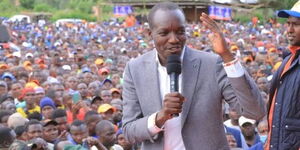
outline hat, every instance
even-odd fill
[[[231,46],[230,50],[233,51],[234,51],[238,50],[238,46],[234,45],[232,46]]]
[[[34,88],[36,94],[43,93],[45,93],[45,90],[41,87],[39,86]]]
[[[242,115],[239,119],[239,126],[242,126],[246,123],[251,123],[252,125],[255,124],[256,121],[251,119],[246,118],[243,116]]]
[[[8,69],[10,67],[6,64],[0,64],[0,69]]]
[[[20,59],[21,55],[20,51],[16,51],[12,53],[13,56],[18,57],[19,57]]]
[[[38,58],[35,62],[38,64],[44,64],[45,63],[43,59]]]
[[[109,59],[106,59],[105,63],[113,63],[113,60],[108,58]]]
[[[114,111],[112,112],[115,112],[115,108],[109,104],[103,104],[101,105],[100,105],[98,109],[98,113],[104,113],[111,109]]]
[[[103,101],[101,97],[99,96],[94,96],[92,99],[91,104],[95,103],[96,99],[97,100]]]
[[[55,125],[55,126],[59,124],[55,121],[50,119],[45,119],[47,120],[43,120],[42,123],[43,127],[45,127],[49,125]]]
[[[117,92],[117,93],[121,94],[120,90],[116,88],[112,88],[111,91],[111,93]]]
[[[103,81],[103,85],[104,84],[107,82],[113,83],[112,82],[110,79],[106,79]]]
[[[280,10],[277,12],[277,16],[283,18],[288,18],[290,16],[300,18],[300,1],[299,1],[297,2],[296,2],[292,8],[290,9],[292,10]]]
[[[31,53],[27,53],[25,56],[26,58],[29,57],[33,57],[33,54]]]
[[[106,68],[101,68],[101,70],[100,68],[98,72],[100,76],[101,75],[104,73],[109,73],[109,70]]]
[[[15,113],[11,115],[10,115],[7,122],[9,128],[13,128],[12,129],[18,126],[21,126],[26,124],[29,120],[27,118],[21,117],[23,116],[19,113]]]
[[[83,69],[82,67],[82,73],[91,72],[91,71],[88,67],[84,67]]]
[[[34,88],[38,87],[38,84],[35,82],[28,82],[27,84],[26,82],[25,88]]]
[[[42,109],[46,106],[50,106],[54,108],[55,110],[56,107],[52,99],[48,97],[45,97],[41,99],[40,104],[40,108]]]
[[[0,81],[0,86],[8,88],[7,87],[7,83],[4,81]]]
[[[12,79],[10,80],[15,80],[15,79],[14,75],[8,72],[5,72],[2,76],[1,78],[3,79],[8,78]]]
[[[29,66],[31,66],[31,62],[29,61],[24,61],[23,64],[24,67]]]
[[[62,68],[64,70],[71,70],[71,69],[70,65],[63,65]]]
[[[99,59],[96,59],[94,63],[97,65],[100,65],[104,63],[103,59],[97,58]]]

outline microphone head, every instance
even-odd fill
[[[173,54],[167,57],[167,73],[170,74],[172,73],[181,74],[181,64],[180,55]]]

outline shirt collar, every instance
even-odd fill
[[[297,51],[300,50],[300,46],[289,46],[289,50],[290,50],[292,54],[296,54]]]
[[[185,52],[186,46],[184,46],[180,56],[181,64],[183,61],[184,54]],[[158,53],[156,49],[155,53],[156,51],[156,58],[155,58],[158,65],[161,66],[162,66],[159,60]]]

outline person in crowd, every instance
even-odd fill
[[[21,114],[24,118],[27,118],[29,115],[34,113],[35,112],[41,113],[40,112],[40,107],[37,105],[36,105],[34,97],[35,95],[35,90],[32,88],[26,88],[24,89],[23,89],[22,93],[22,97],[24,100],[24,101],[26,104],[24,108],[20,107],[21,108],[17,108],[17,112]]]
[[[95,130],[96,126],[96,124],[102,120],[102,118],[100,114],[94,111],[90,111],[86,113],[85,116],[84,121],[86,124],[88,128],[89,132],[89,136],[91,136],[97,138]]]
[[[245,139],[248,146],[249,147],[250,147],[258,143],[259,142],[260,142],[259,136],[256,132],[255,129],[255,125],[256,121],[251,119],[246,118],[242,116],[239,120],[239,124],[241,129],[242,134],[243,134]]]
[[[300,30],[299,26],[300,20],[300,1],[297,1],[293,7],[289,10],[281,10],[277,12],[278,17],[287,18],[287,25],[286,30],[288,38],[289,44],[288,49],[290,50],[290,54],[283,60],[281,65],[275,73],[274,73],[272,81],[270,86],[269,107],[268,119],[269,123],[269,134],[266,146],[266,150],[280,149],[283,150],[295,150],[299,149],[300,145],[300,137],[295,134],[299,129],[295,129],[300,126],[299,119],[300,115],[298,110],[299,106],[300,87],[299,70],[299,63],[300,36],[299,38]]]
[[[9,148],[10,146],[14,141],[16,137],[16,136],[15,132],[11,129],[6,127],[0,127],[0,149],[4,149],[4,150]]]
[[[41,113],[42,115],[45,120],[47,119],[51,119],[53,111],[57,108],[56,107],[52,99],[48,97],[43,97],[45,98],[42,98],[39,105],[41,109]]]
[[[98,122],[96,126],[96,133],[100,142],[108,149],[113,150],[123,150],[123,148],[119,145],[114,143],[118,142],[116,140],[116,133],[114,125],[109,121],[105,120],[101,120],[103,121]]]

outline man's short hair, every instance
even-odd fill
[[[30,125],[33,125],[38,124],[42,126],[42,124],[37,120],[33,119],[29,121],[28,121],[25,126],[25,131],[27,132],[29,128]]]
[[[161,10],[167,11],[176,10],[178,9],[179,10],[182,12],[184,11],[176,4],[171,2],[163,2],[161,3],[156,4],[154,7],[152,7],[149,13],[147,18],[149,23],[150,28],[152,29],[153,27],[153,22],[152,22],[154,18],[153,18],[156,12],[156,11]]]
[[[84,121],[87,121],[89,118],[90,117],[94,115],[101,115],[95,111],[90,111],[86,113],[84,119]]]
[[[80,120],[76,120],[72,122],[74,123],[71,124],[71,126],[75,126],[78,127],[82,125],[86,125],[85,122],[84,122]]]
[[[65,117],[67,116],[66,111],[62,109],[57,109],[53,111],[52,115],[52,119],[55,120],[56,118]]]

